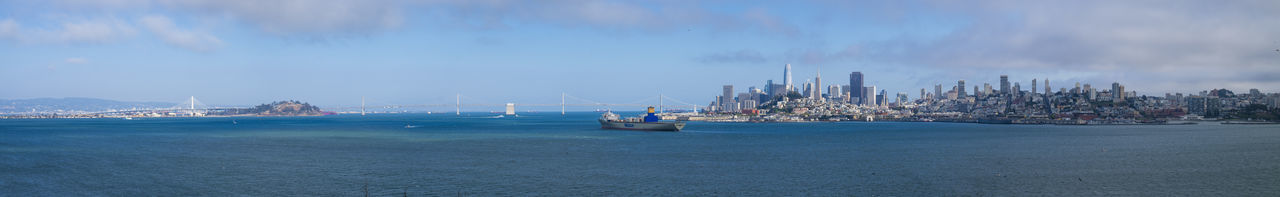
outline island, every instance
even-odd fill
[[[318,107],[303,102],[292,100],[280,101],[260,105],[250,108],[242,108],[228,109],[216,111],[212,111],[206,115],[217,116],[317,116],[326,115],[326,112],[323,111]]]

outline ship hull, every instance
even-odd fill
[[[602,129],[638,130],[649,131],[671,131],[673,132],[682,130],[685,124],[684,122],[622,122],[602,120],[597,120],[600,122]]]

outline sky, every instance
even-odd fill
[[[1002,73],[1029,90],[1031,79],[1049,79],[1054,90],[1081,82],[1104,88],[1116,81],[1141,94],[1192,93],[1220,87],[1243,93],[1254,87],[1268,93],[1280,91],[1280,0],[1206,1],[1023,1],[1019,0],[927,1],[733,1],[435,0],[413,1],[373,0],[0,0],[0,99],[56,97],[91,97],[117,100],[181,102],[192,96],[209,105],[248,105],[281,100],[300,100],[323,106],[357,106],[362,96],[371,104],[452,104],[459,93],[466,103],[559,103],[561,92],[574,98],[568,102],[629,103],[661,94],[681,102],[706,105],[729,84],[739,93],[752,86],[763,88],[767,80],[782,81],[783,64],[792,64],[796,84],[812,79],[821,69],[824,85],[848,84],[849,72],[864,72],[866,84],[918,98],[919,89],[966,80],[967,85],[997,84]]]

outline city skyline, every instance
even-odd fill
[[[1280,25],[1266,21],[1280,13],[1280,3],[1265,1],[1218,2],[1172,1],[1154,5],[1138,2],[860,2],[636,2],[629,1],[475,2],[326,1],[322,3],[275,1],[257,4],[244,1],[125,1],[0,2],[0,51],[0,94],[0,98],[88,97],[130,101],[172,101],[194,96],[212,104],[252,104],[284,99],[303,100],[322,105],[352,106],[362,95],[384,104],[451,103],[457,93],[490,103],[557,103],[561,92],[604,101],[628,101],[660,94],[687,101],[705,101],[722,85],[735,85],[739,93],[753,86],[763,89],[767,80],[786,80],[776,73],[777,66],[791,64],[795,86],[815,77],[819,68],[829,74],[815,90],[847,80],[847,72],[865,72],[864,84],[895,94],[901,92],[916,98],[914,90],[966,80],[969,86],[988,84],[1003,87],[995,78],[1008,74],[1010,84],[1047,79],[1052,87],[1071,87],[1077,82],[1103,88],[1116,81],[1141,94],[1187,93],[1219,88],[1240,92],[1255,88],[1268,92],[1280,92],[1278,40]]]

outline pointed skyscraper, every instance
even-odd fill
[[[783,80],[786,91],[786,92],[790,92],[794,87],[792,82],[791,73],[791,68],[790,64],[786,64],[784,70],[784,75]]]

